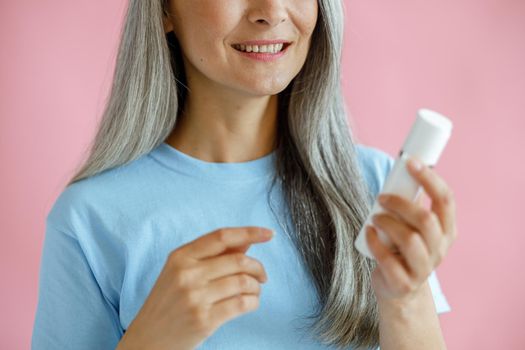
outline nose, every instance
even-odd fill
[[[249,9],[248,19],[253,23],[275,26],[285,21],[288,17],[286,8],[285,3],[287,1],[279,0],[261,0],[259,1],[253,1],[254,5]]]

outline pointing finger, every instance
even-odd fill
[[[266,228],[253,226],[254,227],[231,227],[218,229],[180,247],[178,252],[181,254],[197,260],[218,255],[230,249],[245,249],[252,244],[265,242],[273,236],[272,231]]]

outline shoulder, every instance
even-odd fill
[[[383,184],[395,161],[394,157],[385,151],[375,147],[363,144],[355,144],[355,146],[357,157],[362,174],[368,183],[371,190],[374,195],[378,193]]]
[[[104,219],[117,212],[119,208],[129,205],[134,201],[138,190],[143,187],[148,176],[143,175],[148,172],[147,162],[152,161],[145,155],[126,164],[115,167],[78,181],[63,188],[49,210],[46,219],[46,223],[59,230],[66,232],[79,232],[88,224],[93,224]]]

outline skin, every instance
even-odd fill
[[[259,158],[273,151],[276,134],[277,110],[277,94],[285,89],[302,68],[308,54],[312,33],[316,25],[318,8],[317,0],[260,0],[256,1],[242,0],[203,0],[181,1],[172,0],[169,4],[169,16],[164,17],[164,28],[166,32],[173,30],[181,45],[188,83],[189,92],[184,111],[166,142],[186,154],[208,162],[241,162]],[[262,62],[243,57],[230,45],[243,40],[283,39],[294,42],[283,57],[273,62]]]

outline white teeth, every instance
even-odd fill
[[[278,43],[280,44],[270,45],[243,45],[237,44],[233,46],[238,50],[248,52],[272,53],[273,54],[280,52],[283,48],[284,44],[282,43]]]

